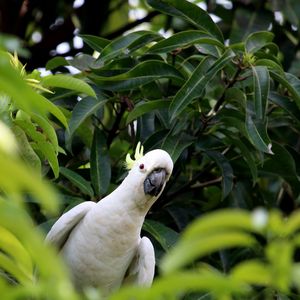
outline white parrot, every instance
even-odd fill
[[[152,205],[158,199],[171,175],[174,163],[168,153],[163,150],[157,149],[143,155],[142,147],[138,144],[135,155],[135,161],[128,156],[126,161],[130,171],[119,187],[97,203],[90,201],[84,202],[76,206],[61,216],[53,226],[45,239],[59,248],[64,260],[69,268],[72,280],[77,289],[81,291],[85,287],[91,286],[100,288],[105,297],[119,288],[124,282],[131,282],[139,285],[150,286],[154,276],[155,258],[153,245],[147,237],[139,237],[145,216]]]

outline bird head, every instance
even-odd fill
[[[130,168],[129,177],[133,179],[134,177],[134,184],[144,195],[146,199],[151,198],[155,200],[159,197],[171,175],[173,168],[173,162],[170,156],[165,150],[157,149],[150,151],[143,156],[143,147],[138,143],[135,155],[135,160],[132,160],[128,154],[126,161],[127,167]]]

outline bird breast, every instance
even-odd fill
[[[99,287],[106,295],[112,291],[119,288],[124,278],[126,271],[136,252],[140,236],[140,229],[135,220],[128,216],[124,219],[124,211],[121,218],[117,211],[112,215],[108,216],[103,214],[90,212],[72,232],[68,240],[62,249],[62,253],[73,278],[76,288],[81,289],[85,286],[92,286]]]

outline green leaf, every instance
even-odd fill
[[[54,175],[56,179],[59,175],[59,165],[57,155],[57,151],[55,150],[53,145],[47,141],[37,141],[37,143],[33,143],[31,144],[33,148],[36,152],[40,151],[48,161],[54,174]]]
[[[252,176],[253,182],[256,182],[258,177],[257,170],[256,162],[252,156],[251,151],[249,151],[249,145],[245,145],[241,138],[235,136],[232,131],[224,130],[221,131],[226,135],[226,139],[228,139],[228,145],[233,145],[237,147],[243,159],[244,159],[248,166],[250,170]]]
[[[287,221],[284,227],[284,232],[287,236],[295,234],[300,228],[300,210],[295,210],[289,217],[286,221]],[[299,238],[300,236],[298,233],[295,237],[297,240],[298,243],[300,240]],[[297,244],[300,245],[300,243]]]
[[[21,269],[23,269],[24,273],[27,274],[28,278],[32,277],[33,273],[33,263],[29,254],[22,244],[11,232],[4,228],[5,227],[0,226],[0,247],[2,251],[3,251],[11,257]]]
[[[48,61],[46,65],[46,69],[48,70],[52,70],[58,67],[63,66],[69,65],[68,61],[63,57],[59,56],[57,56],[53,58]]]
[[[41,165],[41,161],[39,157],[33,149],[29,142],[25,133],[19,126],[14,126],[12,129],[18,142],[19,147],[21,152],[21,156],[26,162],[31,167],[36,171],[41,174],[42,170]]]
[[[107,90],[118,91],[129,90],[148,83],[152,81],[157,80],[163,78],[170,78],[180,80],[184,79],[183,78],[180,72],[170,65],[160,61],[153,60],[149,60],[139,64],[132,69],[125,73],[119,75],[108,77],[98,76],[91,74],[90,77],[97,85],[103,89]]]
[[[269,10],[250,10],[245,7],[239,7],[235,9],[234,15],[231,15],[230,18],[231,27],[229,39],[232,44],[235,43],[246,40],[249,35],[254,32],[263,31],[268,31],[270,26],[274,19],[274,13]],[[244,52],[244,46],[242,50]]]
[[[221,209],[223,210],[216,211],[209,214],[204,215],[200,218],[196,219],[192,224],[190,224],[183,234],[182,237],[183,240],[187,239],[191,240],[196,238],[202,235],[209,235],[210,233],[219,232],[221,233],[225,230],[234,230],[253,231],[254,229],[250,213],[246,211],[239,209]]]
[[[71,137],[81,124],[91,115],[101,108],[107,101],[106,97],[100,94],[99,96],[98,94],[98,99],[96,99],[92,97],[88,97],[84,98],[76,104],[73,110],[72,115],[69,122],[70,136]]]
[[[94,193],[91,184],[81,176],[75,172],[71,170],[64,167],[60,167],[59,170],[61,174],[72,182],[82,193],[92,197],[94,196]]]
[[[245,47],[247,52],[251,53],[255,53],[256,52],[267,45],[269,43],[271,43],[274,37],[274,34],[270,32],[266,31],[261,31],[259,32],[255,32],[249,35],[246,40],[245,43]]]
[[[214,270],[203,269],[189,270],[171,273],[165,276],[161,276],[155,280],[151,288],[135,287],[128,287],[122,289],[110,297],[111,300],[126,300],[141,299],[145,300],[162,299],[184,299],[197,299],[201,300],[208,299],[217,299],[221,300],[231,299],[230,295],[235,294],[240,295],[249,291],[248,287],[240,281],[236,279],[233,279]],[[210,297],[203,296],[203,293],[208,293]],[[193,298],[195,293],[197,298]],[[215,298],[210,298],[212,294]],[[201,296],[199,298],[199,292]]]
[[[100,197],[106,193],[109,186],[110,181],[111,177],[111,168],[107,145],[106,141],[107,139],[103,132],[96,128],[95,127],[91,151],[90,166],[91,166],[90,171],[92,184],[94,188],[95,194]]]
[[[42,153],[44,157],[41,157],[47,159],[54,173],[56,179],[58,177],[59,173],[59,169],[57,156],[58,152],[58,144],[56,145],[51,144],[50,142],[46,140],[46,136],[41,133],[38,131],[33,123],[26,120],[18,119],[16,119],[14,123],[21,127],[32,140],[31,146],[38,154]]]
[[[281,74],[281,76],[285,76],[284,73],[284,71],[281,65],[276,61],[270,59],[266,59],[262,58],[256,60],[255,63],[256,66],[264,66],[268,68],[270,70],[274,70],[272,71],[279,73],[277,74]]]
[[[281,76],[283,75],[281,74],[276,73],[278,72],[270,71],[270,75],[291,93],[292,97],[293,101],[294,100],[300,110],[300,91],[298,90],[297,89],[297,83],[298,81],[296,77],[291,74],[285,73],[285,76]]]
[[[165,14],[181,18],[185,20],[193,25],[198,28],[207,32],[212,36],[216,38],[223,43],[223,36],[219,28],[213,21],[207,12],[194,4],[184,0],[147,0],[148,4],[157,10]]]
[[[193,143],[193,141],[189,138],[183,135],[179,137],[177,136],[173,136],[169,134],[164,139],[162,143],[161,148],[169,153],[174,163],[177,161],[183,151]]]
[[[48,119],[42,117],[42,116],[33,113],[31,116],[32,120],[37,123],[40,127],[42,129],[43,133],[51,143],[53,146],[56,152],[58,152],[58,143],[57,136],[55,130]]]
[[[294,251],[292,243],[287,240],[282,240],[278,239],[278,240],[273,241],[268,244],[265,250],[266,256],[272,267],[272,285],[282,291],[287,293],[289,290],[291,271],[293,260]],[[280,253],[280,255],[277,254]]]
[[[43,77],[42,82],[42,84],[51,87],[58,87],[73,90],[87,95],[92,97],[96,97],[96,95],[94,91],[87,83],[82,80],[70,76],[59,74],[55,75],[51,75]]]
[[[271,92],[269,95],[269,100],[273,103],[284,109],[293,119],[293,121],[300,123],[300,112],[295,102],[292,102],[290,98],[283,96],[275,92]]]
[[[165,108],[168,108],[170,104],[170,101],[166,100],[151,100],[153,101],[143,102],[141,104],[141,102],[136,105],[132,111],[128,114],[126,122],[128,124],[135,120],[139,117],[149,112],[153,112],[153,111]]]
[[[118,56],[127,56],[133,51],[141,47],[150,42],[161,38],[161,36],[157,33],[149,31],[136,31],[123,36],[122,36],[114,40],[110,43],[102,50],[99,58],[97,62],[100,65],[104,65],[104,63]]]
[[[196,30],[191,30],[187,31],[176,33],[170,37],[164,40],[160,41],[151,47],[148,51],[150,53],[165,53],[170,52],[174,50],[188,47],[195,44],[202,44],[202,43],[214,45],[220,47],[222,50],[224,47],[223,43],[216,39],[211,37],[210,35],[202,31]]]
[[[96,58],[93,57],[93,56],[85,54],[79,54],[77,55],[71,59],[68,60],[69,65],[77,69],[85,72],[89,72],[95,66]]]
[[[220,70],[224,68],[227,63],[233,58],[234,54],[231,50],[227,50],[211,67],[211,61],[208,57],[204,58],[195,70],[191,76],[182,87],[176,94],[170,106],[170,115],[171,121],[182,112],[196,97],[200,97],[207,85],[215,76]]]
[[[102,51],[110,42],[109,40],[98,36],[89,35],[85,34],[81,34],[79,35],[83,40],[87,45],[88,45],[94,50],[100,53],[102,52]]]
[[[58,107],[41,95],[37,93],[29,86],[25,82],[18,73],[11,65],[7,53],[0,52],[0,90],[11,97],[13,102],[17,108],[21,109],[29,114],[35,112],[45,116],[50,113],[54,116],[67,128],[67,122],[65,117]]]
[[[192,239],[184,239],[180,240],[177,244],[168,254],[162,261],[161,268],[165,274],[169,274],[181,268],[199,258],[207,255],[211,253],[225,249],[236,247],[250,247],[255,245],[256,241],[251,235],[244,232],[233,230],[227,230],[222,232],[211,232],[208,234],[200,235]]]
[[[268,101],[269,92],[270,84],[270,80],[269,73],[267,68],[263,66],[254,66],[256,67],[252,67],[253,77],[253,87],[254,91],[253,96],[254,104],[255,108],[256,118],[263,121],[265,120],[266,112]]]
[[[231,272],[231,276],[244,282],[248,284],[260,286],[267,286],[271,284],[272,280],[272,271],[269,266],[257,260],[249,260],[241,263],[236,266]]]
[[[41,180],[40,175],[36,173],[31,169],[24,165],[22,161],[18,159],[9,158],[1,154],[0,157],[1,172],[0,173],[0,189],[4,191],[8,194],[13,195],[17,193],[28,193],[34,197],[34,199],[38,200],[44,209],[51,213],[55,213],[58,208],[58,204],[57,197],[53,189],[50,184]]]
[[[215,161],[221,170],[222,174],[222,195],[223,199],[226,198],[231,191],[233,187],[233,180],[234,176],[233,174],[233,170],[229,162],[225,157],[225,156],[218,152],[209,150],[205,150],[205,152],[209,157]]]
[[[143,230],[144,230],[151,234],[159,243],[165,251],[169,251],[174,245],[177,242],[179,235],[177,232],[161,223],[156,221],[150,220],[145,220],[144,224],[143,225]]]
[[[32,274],[29,274],[27,273],[15,263],[13,259],[1,252],[0,253],[0,266],[1,270],[7,272],[23,285],[29,284],[32,282],[33,278]]]
[[[297,173],[296,168],[295,162],[293,157],[283,146],[278,143],[274,142],[272,149],[275,154],[265,161],[262,170],[265,174],[266,173],[272,174],[276,176],[280,176],[290,184],[293,191],[296,196],[300,191],[300,181]]]
[[[260,151],[264,152],[268,154],[273,154],[272,149],[271,151],[272,145],[272,144],[267,134],[267,124],[259,120],[255,120],[248,112],[246,115],[246,129],[248,136],[250,142]]]

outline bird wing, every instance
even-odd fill
[[[48,233],[46,237],[46,241],[57,246],[59,249],[63,247],[71,232],[75,227],[84,217],[87,213],[90,210],[97,204],[91,201],[87,201],[80,204],[71,209],[60,217],[54,224]]]
[[[153,280],[155,268],[155,255],[153,246],[151,242],[147,237],[143,237],[140,241],[135,255],[128,269],[125,277],[123,282],[124,284],[131,283],[144,286],[151,286]]]

